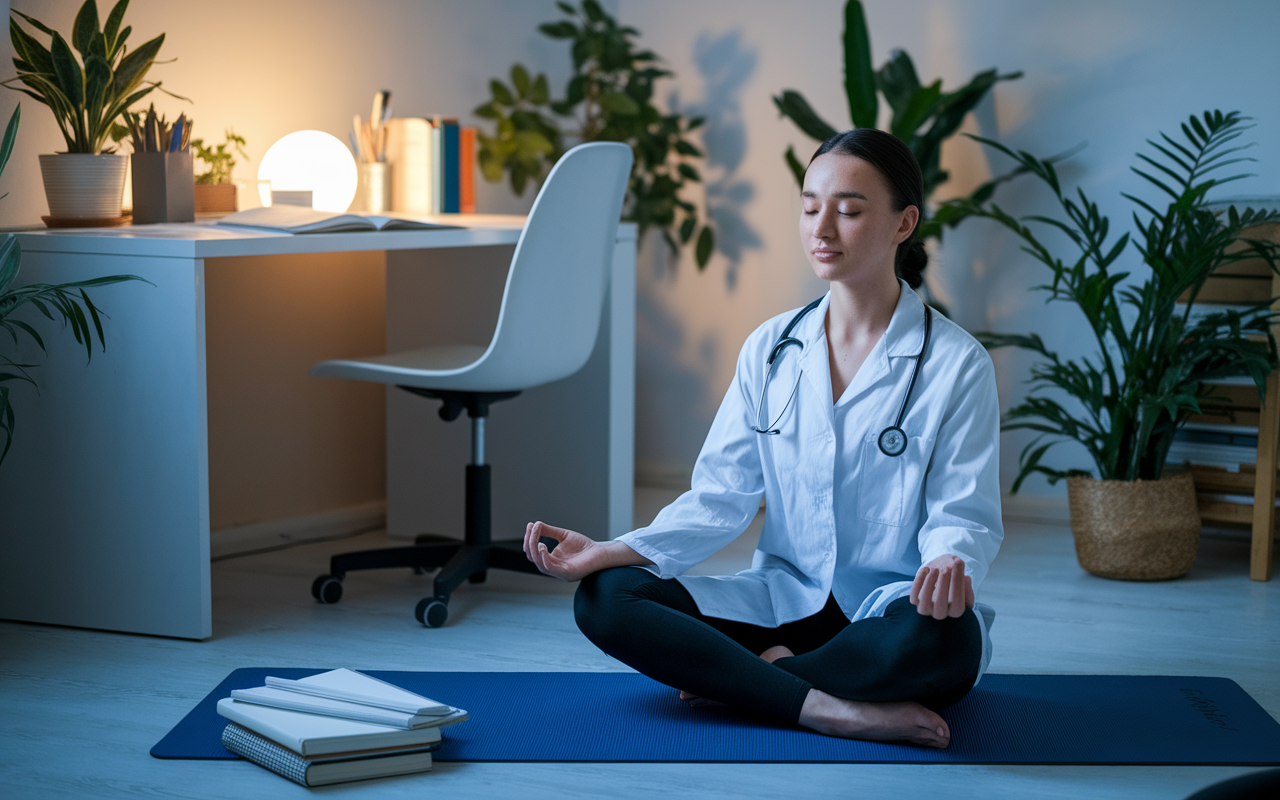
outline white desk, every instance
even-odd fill
[[[386,257],[388,351],[423,346],[446,332],[493,325],[501,284],[489,276],[484,287],[467,286],[468,255],[488,264],[509,257],[522,223],[521,217],[459,217],[468,229],[292,236],[195,224],[20,234],[23,283],[58,283],[112,274],[136,274],[156,284],[125,283],[90,292],[112,317],[105,321],[107,347],[85,366],[84,351],[67,333],[43,326],[48,357],[29,349],[19,353],[39,358],[40,392],[14,387],[17,428],[13,448],[0,470],[0,560],[8,573],[0,585],[0,618],[199,639],[212,637],[209,558],[210,511],[205,326],[205,276],[228,257],[379,251]],[[493,407],[488,455],[494,466],[494,538],[515,538],[529,519],[544,518],[601,536],[617,536],[632,525],[635,271],[635,226],[621,225],[600,336],[588,365],[576,375]],[[387,526],[394,537],[432,531],[460,537],[467,424],[440,422],[433,403],[390,388],[387,394]],[[404,597],[407,619],[414,600]]]

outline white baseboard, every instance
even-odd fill
[[[382,500],[290,518],[227,527],[211,531],[210,540],[211,558],[216,559],[314,541],[329,539],[385,528],[386,520],[386,502]]]

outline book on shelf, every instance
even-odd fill
[[[386,160],[392,167],[392,210],[410,214],[475,213],[476,129],[460,127],[458,120],[437,115],[430,118],[393,118],[387,122]]]
[[[413,715],[442,716],[456,712],[454,708],[356,671],[341,668],[296,680],[267,676],[265,682],[267,687],[382,708]]]
[[[387,134],[386,159],[391,166],[392,176],[392,209],[397,212],[412,214],[429,214],[433,212],[432,195],[432,173],[431,150],[432,122],[424,118],[396,117],[386,123]]]
[[[437,743],[378,748],[305,756],[234,722],[228,722],[221,736],[222,745],[230,752],[304,786],[311,787],[351,781],[429,771],[432,767],[432,751],[438,747]]]
[[[414,729],[398,728],[245,702],[231,698],[222,698],[217,705],[217,714],[302,756],[314,756],[380,748],[423,746],[438,743],[442,739],[440,725]]]
[[[450,708],[445,714],[427,715],[415,715],[362,703],[335,699],[271,687],[256,687],[233,690],[230,694],[234,700],[266,706],[340,718],[397,728],[412,729],[453,724],[462,720],[461,715],[466,713]]]
[[[459,226],[393,215],[366,215],[320,211],[303,206],[276,204],[271,206],[240,211],[221,218],[216,224],[222,226],[245,227],[296,234],[309,234],[376,231],[451,229]]]

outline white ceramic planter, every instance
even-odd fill
[[[39,156],[50,216],[57,219],[105,219],[118,218],[121,214],[122,198],[128,161],[127,156],[115,154],[58,153]]]

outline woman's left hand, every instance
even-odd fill
[[[971,578],[965,574],[965,563],[954,555],[943,555],[923,565],[918,572],[911,587],[910,602],[917,607],[918,613],[940,620],[948,617],[957,618],[974,605],[975,599]]]

